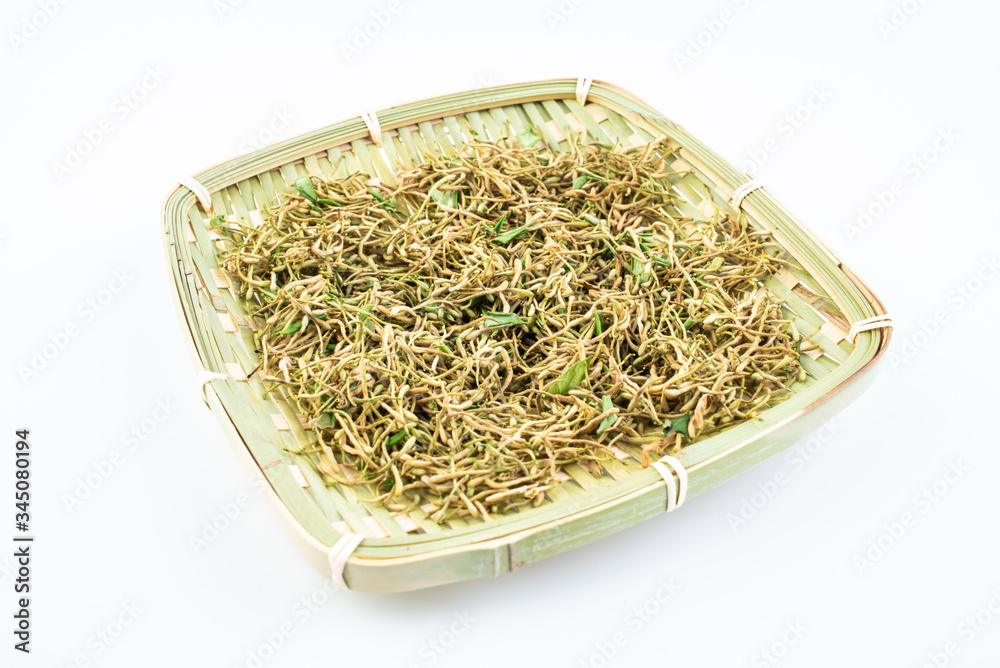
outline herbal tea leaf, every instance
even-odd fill
[[[407,435],[406,429],[397,433],[393,436],[389,438],[386,444],[389,447],[396,445],[400,441],[404,439]]]
[[[358,313],[358,320],[364,327],[371,318],[372,318],[371,314],[373,310],[373,305],[367,305],[361,308],[362,313]]]
[[[398,212],[396,207],[391,200],[383,196],[374,189],[370,189],[369,191],[376,199],[384,210],[390,212]]]
[[[631,270],[633,274],[639,278],[639,283],[642,284],[646,283],[650,278],[649,272],[645,271],[645,266],[637,257],[632,257],[631,262]]]
[[[516,314],[511,313],[487,312],[482,315],[486,316],[486,326],[492,328],[513,325],[522,325],[527,324]]]
[[[291,324],[277,334],[289,334],[294,333],[300,330],[302,326],[302,321],[300,320]]]
[[[527,148],[531,148],[542,138],[534,129],[530,127],[523,132],[519,134],[520,142]]]
[[[603,332],[603,325],[601,317],[599,313],[595,313],[595,329],[596,335],[600,336]]]
[[[493,228],[494,234],[498,234],[501,228],[507,217],[507,213],[504,213],[497,222]]]
[[[567,394],[572,390],[578,387],[586,380],[589,367],[589,359],[582,359],[569,366],[556,380],[546,388],[547,392],[557,395],[563,395]]]
[[[301,177],[294,182],[294,185],[297,191],[308,199],[311,203],[315,204],[319,201],[311,179],[310,177]]]
[[[618,419],[618,415],[609,415],[608,417],[604,418],[597,429],[597,433],[600,434],[614,426]],[[614,408],[611,398],[604,394],[602,401],[602,413],[608,412]]]
[[[663,435],[665,437],[672,433],[679,433],[688,438],[688,425],[690,420],[691,414],[689,411],[680,417],[675,419],[670,422],[669,426],[664,425]]]
[[[315,421],[315,427],[322,429],[330,428],[336,426],[336,421],[332,412],[323,412]]]
[[[527,224],[512,229],[503,234],[498,236],[493,239],[494,243],[502,244],[506,244],[532,229],[532,225]]]
[[[580,176],[573,181],[572,185],[572,189],[576,190],[582,188],[585,183],[589,180],[587,176]]]

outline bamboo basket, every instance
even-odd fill
[[[812,233],[762,187],[748,191],[746,177],[683,129],[626,91],[606,83],[567,79],[494,87],[420,101],[353,118],[256,151],[204,171],[169,192],[162,210],[165,249],[181,315],[203,375],[203,396],[254,469],[267,479],[278,507],[312,562],[344,587],[371,592],[397,592],[498,575],[611,534],[667,510],[670,493],[665,474],[640,466],[638,451],[623,450],[595,477],[576,464],[564,468],[564,482],[546,492],[544,504],[482,519],[460,517],[438,525],[420,508],[402,515],[365,501],[374,490],[325,484],[308,456],[293,453],[311,441],[304,422],[276,392],[265,396],[263,382],[252,373],[260,361],[254,350],[252,326],[238,298],[235,281],[220,269],[216,257],[219,234],[207,224],[214,214],[259,222],[263,208],[304,175],[334,176],[360,170],[391,184],[398,168],[410,168],[429,154],[454,155],[456,146],[473,137],[495,139],[533,129],[549,146],[560,147],[569,133],[584,133],[584,141],[636,147],[664,134],[674,153],[672,184],[687,202],[677,205],[682,215],[704,220],[720,209],[734,216],[742,212],[754,227],[770,231],[785,257],[793,258],[805,271],[783,269],[764,284],[783,301],[800,334],[819,347],[801,358],[809,377],[791,386],[788,399],[766,407],[757,421],[747,421],[683,448],[677,457],[688,479],[687,499],[698,496],[794,443],[856,398],[872,379],[871,369],[889,342],[890,330],[880,327],[847,337],[854,324],[886,313],[879,299]]]

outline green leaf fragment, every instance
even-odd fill
[[[384,210],[392,212],[397,212],[397,209],[393,203],[387,198],[383,196],[374,189],[370,189],[369,191],[373,196],[380,204]]]
[[[441,205],[451,208],[458,208],[458,190],[449,190],[443,193],[436,188],[436,186],[429,191],[431,199]]]
[[[368,320],[372,318],[371,314],[373,310],[373,305],[367,305],[361,308],[362,313],[359,313],[358,318],[359,322],[364,326]]]
[[[522,325],[527,324],[516,314],[510,313],[490,312],[486,312],[482,315],[486,316],[486,325],[491,328],[515,325]]]
[[[608,417],[604,418],[598,427],[597,432],[599,435],[614,426],[618,419],[618,415],[609,415]],[[602,401],[602,413],[608,412],[614,408],[613,402],[609,396],[604,395]]]
[[[496,243],[503,244],[508,243],[518,237],[532,229],[531,225],[526,224],[512,229],[503,234],[499,235],[492,240]]]
[[[294,182],[294,186],[298,192],[308,199],[311,203],[315,204],[319,201],[311,179],[310,177],[301,177]]]
[[[569,366],[553,383],[549,385],[546,391],[552,394],[559,395],[564,395],[578,387],[586,380],[589,367],[589,359],[582,359]]]
[[[665,437],[672,433],[679,433],[688,438],[688,426],[691,416],[690,412],[683,414],[682,416],[671,421],[669,425],[665,425],[664,428],[663,433]]]
[[[387,446],[390,447],[395,445],[402,440],[408,435],[406,430],[403,430],[390,437],[387,442]]]
[[[494,226],[493,230],[495,234],[499,234],[501,228],[507,217],[507,213],[504,213]]]
[[[631,270],[633,274],[639,278],[640,283],[644,283],[648,281],[650,277],[649,272],[645,271],[645,265],[637,257],[631,257]]]
[[[527,148],[532,148],[542,137],[536,132],[534,128],[529,128],[519,134],[520,142]]]

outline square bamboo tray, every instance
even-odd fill
[[[677,125],[629,93],[607,83],[567,79],[494,87],[421,101],[358,117],[261,149],[199,173],[169,193],[162,209],[165,249],[181,315],[201,370],[205,400],[250,462],[269,482],[275,501],[316,567],[351,589],[378,592],[404,591],[475,578],[493,577],[610,534],[665,511],[676,500],[658,469],[640,467],[638,451],[626,451],[603,466],[603,475],[595,477],[576,464],[564,468],[565,481],[547,492],[544,504],[490,517],[488,521],[460,517],[438,525],[420,508],[402,515],[362,500],[374,496],[369,488],[326,485],[307,455],[294,454],[311,441],[304,422],[276,392],[266,396],[264,383],[252,373],[258,365],[251,324],[239,299],[237,282],[221,270],[215,257],[221,237],[208,223],[216,215],[260,223],[264,208],[305,175],[340,176],[359,170],[393,184],[393,172],[414,166],[430,154],[455,155],[456,147],[473,137],[497,139],[533,130],[550,146],[561,147],[570,133],[584,133],[583,141],[636,147],[663,135],[674,148],[672,184],[685,201],[677,206],[682,215],[703,221],[718,212],[745,216],[754,227],[769,231],[785,257],[794,259],[805,271],[784,269],[764,283],[784,304],[785,316],[794,316],[796,329],[817,348],[801,358],[808,378],[791,386],[788,398],[762,410],[759,421],[746,421],[682,449],[677,457],[688,477],[687,499],[707,491],[797,441],[857,397],[872,379],[871,370],[889,342],[890,329],[876,328],[847,337],[854,324],[886,313],[880,301],[836,256],[765,189],[746,186],[749,179]]]

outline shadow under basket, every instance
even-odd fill
[[[162,212],[166,252],[180,310],[201,369],[205,400],[268,484],[273,498],[312,562],[342,586],[370,592],[399,592],[475,578],[493,577],[619,531],[678,505],[678,487],[686,474],[687,500],[715,487],[801,439],[860,394],[871,381],[873,363],[883,354],[891,334],[884,322],[867,329],[857,325],[886,314],[880,301],[833,253],[774,198],[684,130],[626,91],[606,83],[566,79],[495,87],[421,101],[354,118],[250,153],[202,172],[169,193]],[[665,145],[679,149],[670,155],[680,215],[704,221],[719,213],[744,217],[752,227],[770,232],[782,256],[804,269],[783,269],[763,284],[779,298],[799,333],[816,347],[800,358],[807,378],[792,384],[783,398],[759,412],[760,420],[748,420],[683,448],[676,456],[680,469],[641,468],[638,450],[621,449],[597,477],[578,465],[565,466],[563,481],[548,490],[543,503],[483,519],[464,517],[437,524],[419,507],[402,514],[364,500],[375,497],[374,489],[325,483],[310,455],[296,454],[316,437],[278,392],[265,393],[265,384],[253,372],[260,360],[254,345],[254,327],[240,299],[238,282],[220,269],[217,259],[221,235],[208,224],[213,216],[259,223],[281,194],[294,192],[295,179],[311,175],[331,178],[360,170],[392,185],[395,171],[412,168],[430,155],[452,155],[467,140],[521,135],[532,130],[552,149],[564,148],[571,133],[587,141],[632,148],[665,136]]]

